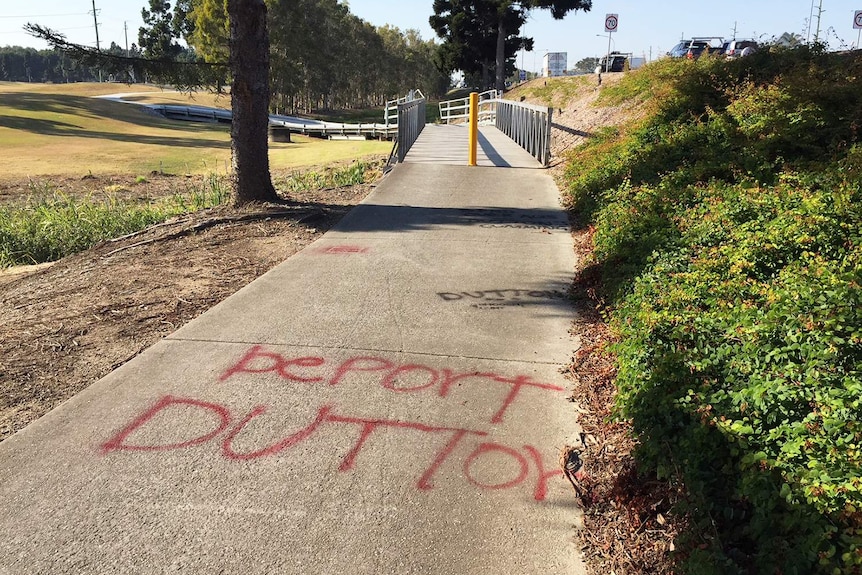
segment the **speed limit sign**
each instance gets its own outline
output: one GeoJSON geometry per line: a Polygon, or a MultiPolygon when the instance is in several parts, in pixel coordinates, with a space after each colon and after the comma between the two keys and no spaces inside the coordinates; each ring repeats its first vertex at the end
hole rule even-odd
{"type": "Polygon", "coordinates": [[[860,10],[855,12],[854,17],[854,28],[857,29],[862,29],[862,10],[860,10]]]}
{"type": "Polygon", "coordinates": [[[605,31],[610,33],[612,32],[616,32],[618,27],[618,14],[607,14],[605,21],[605,31]]]}

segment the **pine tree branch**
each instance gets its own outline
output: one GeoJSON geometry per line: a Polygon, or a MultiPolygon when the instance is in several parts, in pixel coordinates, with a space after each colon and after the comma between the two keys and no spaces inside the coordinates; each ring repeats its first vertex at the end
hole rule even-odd
{"type": "Polygon", "coordinates": [[[188,62],[163,59],[152,59],[114,54],[69,42],[63,34],[37,24],[28,23],[23,27],[30,35],[45,40],[56,50],[63,52],[71,59],[81,65],[98,68],[109,74],[130,73],[141,78],[145,75],[152,81],[174,85],[178,90],[187,91],[216,87],[220,88],[226,84],[229,68],[228,63],[212,63],[201,61],[188,62]]]}

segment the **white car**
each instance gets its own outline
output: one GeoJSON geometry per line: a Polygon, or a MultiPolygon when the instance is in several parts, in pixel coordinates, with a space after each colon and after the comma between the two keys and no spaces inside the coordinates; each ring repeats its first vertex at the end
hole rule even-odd
{"type": "Polygon", "coordinates": [[[726,43],[724,47],[724,55],[728,58],[736,58],[749,55],[758,50],[758,43],[753,40],[733,40],[726,43]]]}

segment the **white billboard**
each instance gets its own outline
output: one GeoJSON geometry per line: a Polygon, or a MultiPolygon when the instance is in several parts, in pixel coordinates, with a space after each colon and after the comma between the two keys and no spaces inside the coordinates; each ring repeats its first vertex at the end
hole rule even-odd
{"type": "Polygon", "coordinates": [[[549,52],[544,55],[543,62],[543,76],[549,77],[564,76],[567,69],[567,52],[549,52]]]}

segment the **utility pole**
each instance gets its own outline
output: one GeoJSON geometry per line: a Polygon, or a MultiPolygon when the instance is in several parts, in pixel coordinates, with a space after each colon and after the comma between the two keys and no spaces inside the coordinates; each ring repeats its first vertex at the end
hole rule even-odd
{"type": "Polygon", "coordinates": [[[814,42],[817,43],[819,39],[819,35],[823,10],[822,7],[823,0],[820,0],[818,9],[817,18],[817,26],[814,39],[814,42]]]}
{"type": "Polygon", "coordinates": [[[128,58],[130,55],[129,51],[128,36],[128,30],[127,21],[124,21],[125,46],[126,50],[126,57],[128,58]]]}
{"type": "Polygon", "coordinates": [[[96,38],[96,47],[97,51],[100,51],[100,46],[99,33],[97,17],[98,10],[96,8],[95,4],[95,0],[92,0],[92,7],[93,5],[92,13],[94,17],[94,22],[96,38]]]}
{"type": "MultiPolygon", "coordinates": [[[[97,51],[100,51],[100,46],[98,24],[97,15],[98,11],[95,5],[95,0],[92,0],[92,6],[93,8],[92,13],[94,18],[94,22],[96,38],[96,47],[97,51]]],[[[99,71],[99,82],[102,83],[102,73],[100,68],[99,71]]]]}
{"type": "Polygon", "coordinates": [[[733,33],[733,40],[736,40],[737,32],[737,23],[735,20],[734,24],[733,33]]]}
{"type": "MultiPolygon", "coordinates": [[[[820,4],[817,7],[817,27],[814,33],[814,43],[816,44],[820,37],[820,21],[823,17],[823,0],[820,0],[820,4]]],[[[808,37],[805,42],[811,43],[811,26],[814,22],[814,5],[818,0],[811,0],[811,14],[808,18],[808,37]]]]}
{"type": "Polygon", "coordinates": [[[814,5],[816,0],[812,0],[809,18],[808,20],[807,33],[806,43],[810,43],[811,37],[811,29],[813,21],[814,9],[814,5]]]}

